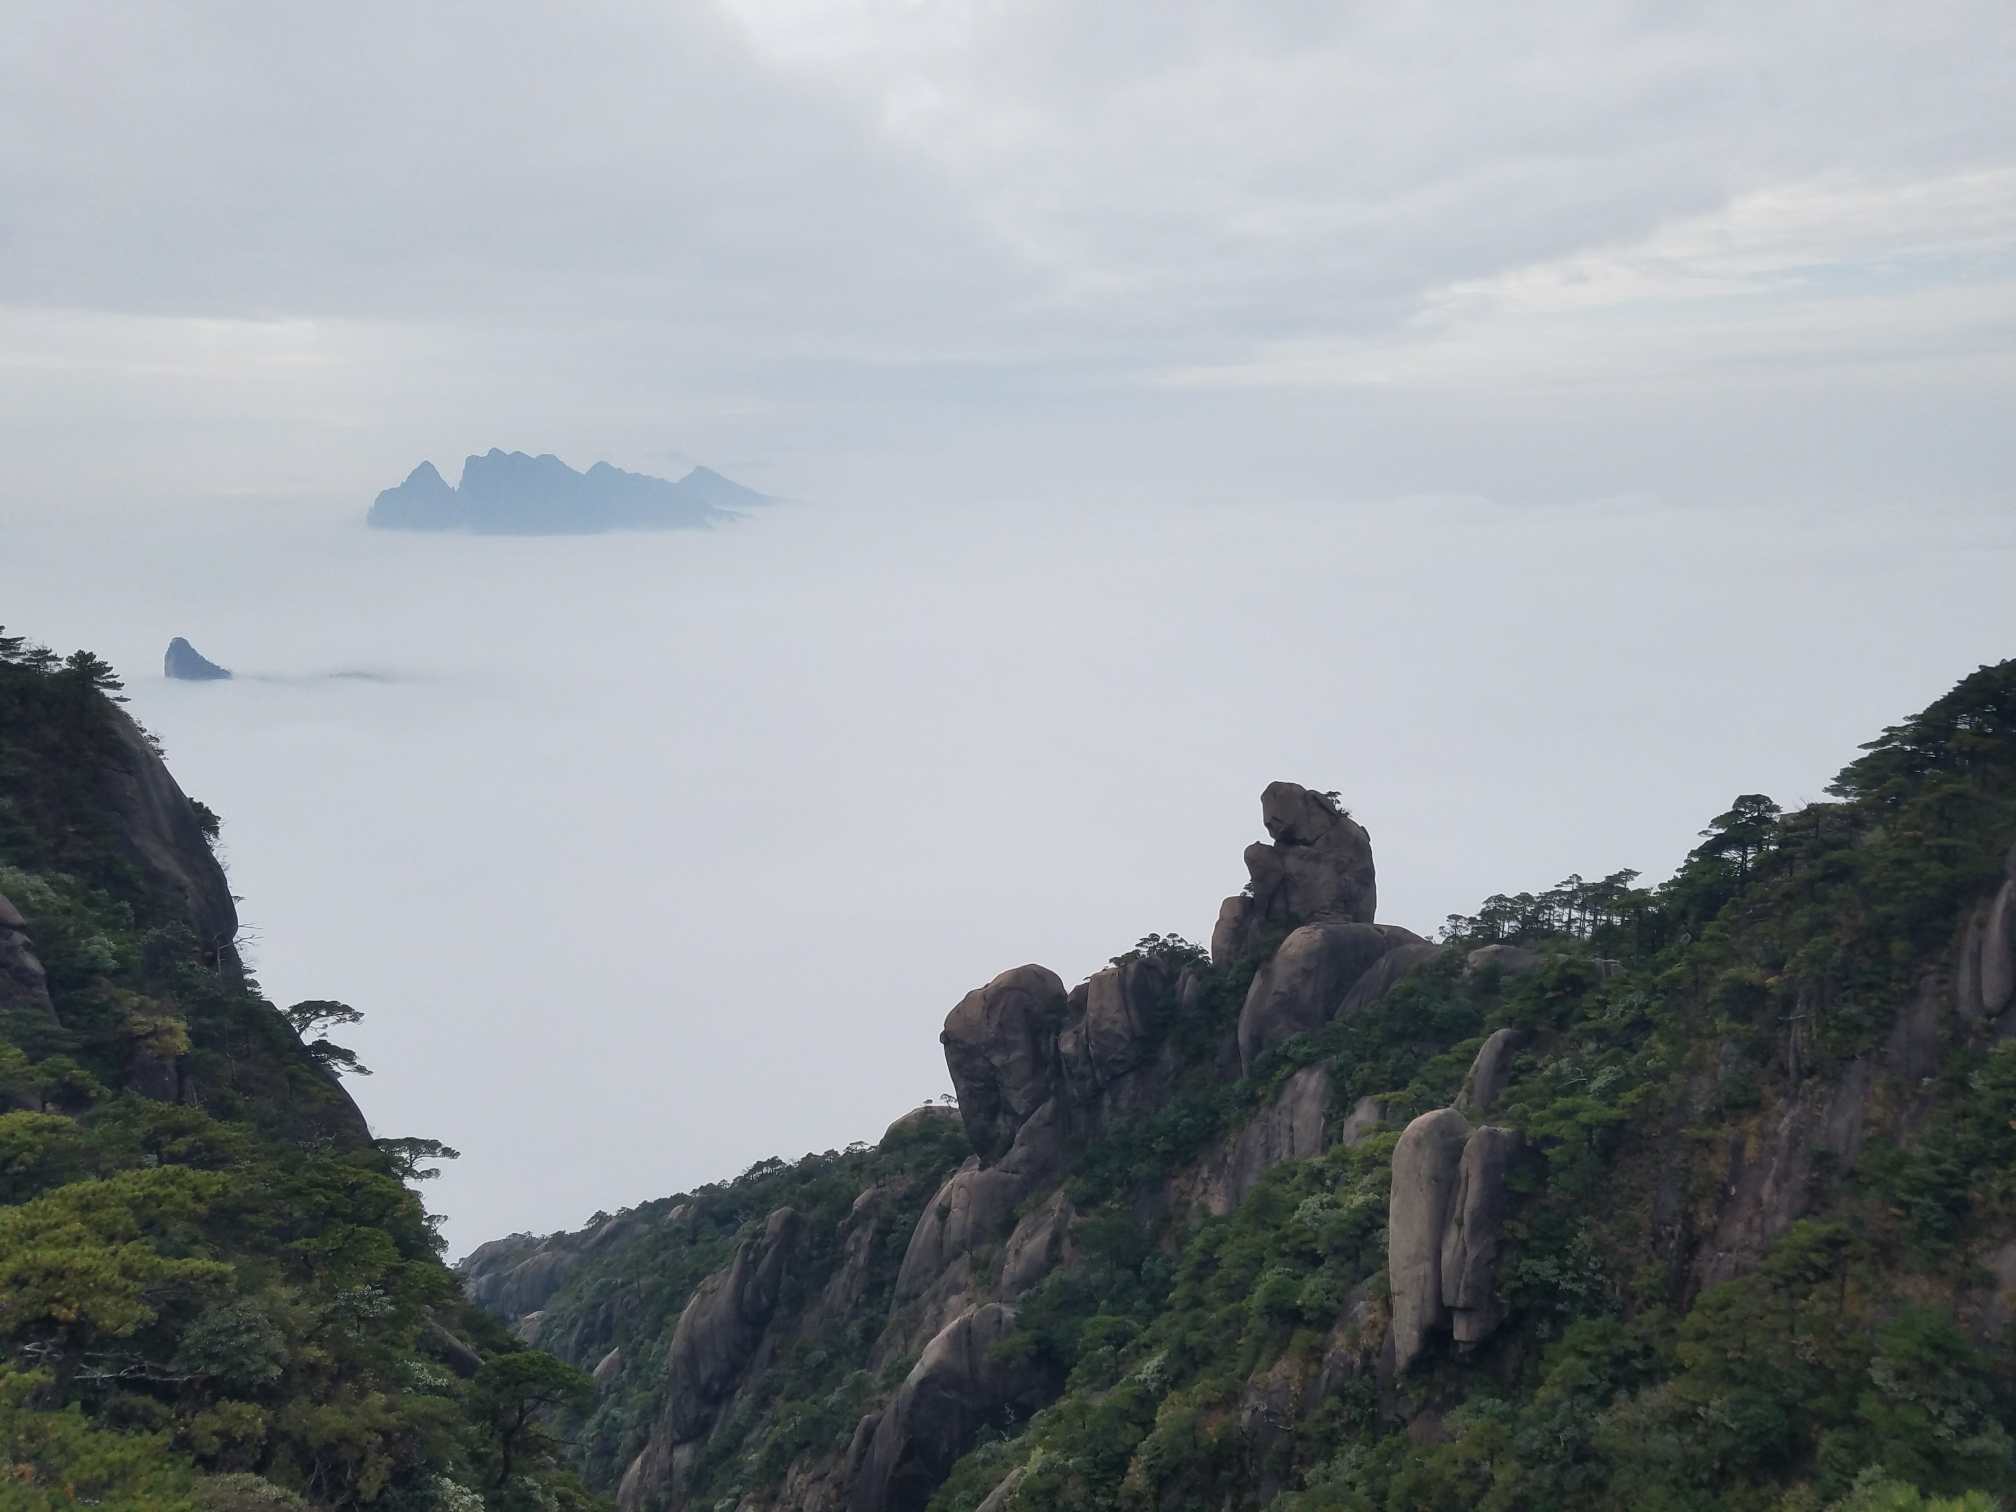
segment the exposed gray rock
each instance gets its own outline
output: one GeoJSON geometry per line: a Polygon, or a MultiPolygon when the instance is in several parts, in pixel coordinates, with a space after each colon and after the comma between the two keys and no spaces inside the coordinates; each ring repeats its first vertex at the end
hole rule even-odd
{"type": "Polygon", "coordinates": [[[1304,1068],[1285,1080],[1274,1100],[1232,1137],[1216,1145],[1176,1186],[1176,1199],[1195,1203],[1218,1217],[1233,1211],[1255,1188],[1267,1171],[1287,1160],[1315,1158],[1327,1147],[1325,1123],[1332,1086],[1328,1070],[1321,1065],[1304,1068]]]}
{"type": "Polygon", "coordinates": [[[1405,1371],[1419,1358],[1430,1336],[1447,1325],[1448,1318],[1441,1273],[1444,1234],[1460,1183],[1463,1149],[1473,1129],[1467,1119],[1453,1109],[1438,1109],[1415,1118],[1403,1132],[1394,1152],[1389,1207],[1389,1277],[1396,1370],[1405,1371]]]}
{"type": "Polygon", "coordinates": [[[109,724],[115,748],[100,769],[97,784],[101,798],[116,818],[119,846],[151,882],[163,888],[183,906],[205,954],[235,976],[239,969],[233,944],[239,925],[228,883],[211,850],[191,804],[139,728],[123,710],[114,708],[109,724]]]}
{"type": "Polygon", "coordinates": [[[1026,965],[1002,973],[985,986],[968,993],[948,1015],[941,1037],[962,1116],[974,1147],[986,1153],[1006,1147],[1024,1119],[1050,1097],[1052,1014],[1065,993],[1058,975],[1038,965],[1026,965]]]}
{"type": "Polygon", "coordinates": [[[1386,1126],[1386,1106],[1382,1101],[1369,1096],[1360,1099],[1339,1126],[1337,1143],[1346,1146],[1353,1146],[1369,1134],[1386,1126]]]}
{"type": "Polygon", "coordinates": [[[2008,1009],[2016,992],[2016,881],[2005,880],[1994,896],[1982,921],[1978,958],[1979,1003],[1975,1010],[1976,1016],[1994,1019],[2008,1009]]]}
{"type": "Polygon", "coordinates": [[[1815,1180],[1823,1157],[1835,1171],[1848,1171],[1859,1157],[1866,1135],[1865,1109],[1878,1067],[1874,1057],[1853,1061],[1832,1082],[1810,1081],[1789,1104],[1781,1105],[1755,1131],[1739,1131],[1728,1142],[1715,1234],[1696,1253],[1694,1262],[1698,1288],[1705,1289],[1744,1274],[1761,1262],[1773,1242],[1811,1209],[1822,1185],[1815,1180]]]}
{"type": "Polygon", "coordinates": [[[852,1512],[920,1512],[980,1428],[1012,1411],[1023,1415],[1041,1405],[1043,1382],[1038,1368],[990,1359],[990,1350],[1013,1330],[1014,1312],[1003,1304],[993,1303],[962,1313],[931,1340],[889,1404],[867,1429],[850,1495],[852,1512]]]}
{"type": "Polygon", "coordinates": [[[464,1279],[464,1292],[468,1300],[510,1323],[542,1308],[582,1263],[579,1252],[540,1241],[527,1242],[532,1236],[515,1236],[483,1245],[466,1257],[458,1268],[464,1279]]]}
{"type": "Polygon", "coordinates": [[[12,902],[0,894],[0,1007],[28,1007],[38,1009],[54,1021],[56,1012],[48,991],[46,973],[25,932],[26,920],[12,902]]]}
{"type": "Polygon", "coordinates": [[[924,1211],[912,1233],[895,1285],[899,1296],[913,1296],[925,1290],[954,1258],[1001,1239],[1026,1190],[1024,1182],[1006,1169],[982,1169],[977,1156],[972,1158],[947,1180],[924,1211]]]}
{"type": "Polygon", "coordinates": [[[170,679],[207,681],[212,680],[230,680],[233,674],[228,670],[204,658],[185,638],[176,637],[171,640],[164,656],[164,676],[170,679]]]}
{"type": "Polygon", "coordinates": [[[430,1317],[423,1332],[425,1339],[453,1371],[463,1379],[472,1378],[481,1366],[482,1360],[475,1350],[436,1319],[430,1317]]]}
{"type": "Polygon", "coordinates": [[[975,1512],[1003,1512],[1011,1495],[1025,1476],[1027,1469],[1025,1465],[1015,1467],[979,1504],[975,1512]]]}
{"type": "Polygon", "coordinates": [[[879,1142],[880,1146],[887,1147],[891,1141],[919,1128],[932,1124],[953,1120],[959,1117],[958,1109],[950,1104],[928,1103],[913,1109],[894,1120],[885,1131],[879,1142]]]}
{"type": "Polygon", "coordinates": [[[623,1366],[620,1348],[611,1348],[594,1367],[591,1373],[597,1389],[603,1389],[620,1376],[623,1366]]]}
{"type": "Polygon", "coordinates": [[[1231,964],[1261,933],[1257,903],[1249,894],[1242,893],[1226,898],[1223,902],[1211,936],[1210,950],[1213,966],[1222,969],[1231,964]]]}
{"type": "Polygon", "coordinates": [[[1010,1236],[1003,1251],[1001,1278],[997,1294],[1002,1301],[1012,1302],[1039,1283],[1064,1260],[1068,1231],[1076,1214],[1065,1192],[1060,1190],[1022,1218],[1010,1236]]]}
{"type": "Polygon", "coordinates": [[[1475,1057],[1454,1105],[1459,1111],[1476,1116],[1484,1116],[1511,1080],[1511,1058],[1530,1038],[1526,1030],[1507,1027],[1499,1029],[1486,1038],[1475,1057]]]}
{"type": "Polygon", "coordinates": [[[1333,1397],[1354,1379],[1389,1375],[1392,1367],[1389,1300],[1381,1295],[1375,1278],[1369,1278],[1352,1289],[1328,1334],[1314,1392],[1317,1401],[1333,1397]]]}
{"type": "Polygon", "coordinates": [[[1368,833],[1339,808],[1333,799],[1290,782],[1273,782],[1261,794],[1263,822],[1274,843],[1271,847],[1249,848],[1247,855],[1253,895],[1264,918],[1293,924],[1322,917],[1369,923],[1377,911],[1375,870],[1368,833]],[[1271,855],[1256,856],[1255,850],[1271,851],[1271,855]]]}
{"type": "Polygon", "coordinates": [[[728,1267],[705,1279],[694,1291],[677,1321],[667,1353],[663,1405],[642,1449],[625,1472],[617,1493],[622,1512],[637,1512],[676,1485],[692,1458],[692,1447],[737,1388],[770,1323],[804,1226],[799,1213],[782,1207],[769,1215],[762,1233],[742,1243],[728,1267]]]}
{"type": "Polygon", "coordinates": [[[1213,964],[1224,966],[1271,930],[1290,929],[1316,919],[1370,923],[1376,911],[1376,876],[1368,833],[1339,808],[1333,799],[1293,783],[1275,781],[1262,791],[1262,817],[1273,843],[1255,843],[1244,853],[1250,879],[1246,894],[1226,900],[1211,939],[1213,964]]]}
{"type": "Polygon", "coordinates": [[[1422,942],[1397,945],[1366,969],[1345,995],[1332,1016],[1344,1017],[1376,1001],[1415,967],[1424,965],[1442,955],[1449,947],[1422,942]]]}
{"type": "Polygon", "coordinates": [[[1472,1133],[1463,1147],[1457,1189],[1451,1205],[1440,1258],[1442,1300],[1450,1312],[1453,1336],[1459,1346],[1472,1347],[1489,1337],[1503,1319],[1503,1304],[1497,1291],[1497,1264],[1503,1223],[1511,1204],[1504,1179],[1526,1151],[1524,1135],[1516,1130],[1486,1125],[1472,1133]]]}
{"type": "Polygon", "coordinates": [[[1121,966],[1104,968],[1070,993],[1056,1045],[1067,1084],[1078,1099],[1086,1103],[1144,1059],[1155,1001],[1174,986],[1172,972],[1161,962],[1145,958],[1121,966]]]}
{"type": "Polygon", "coordinates": [[[1239,1020],[1239,1044],[1243,1068],[1249,1071],[1260,1052],[1296,1034],[1311,1031],[1327,1023],[1356,981],[1379,959],[1398,946],[1424,944],[1420,937],[1397,926],[1328,921],[1303,925],[1292,932],[1252,980],[1239,1020]]]}
{"type": "Polygon", "coordinates": [[[1473,949],[1466,958],[1465,976],[1474,975],[1488,968],[1495,968],[1507,975],[1519,975],[1535,970],[1544,965],[1550,957],[1517,945],[1495,944],[1473,949]]]}

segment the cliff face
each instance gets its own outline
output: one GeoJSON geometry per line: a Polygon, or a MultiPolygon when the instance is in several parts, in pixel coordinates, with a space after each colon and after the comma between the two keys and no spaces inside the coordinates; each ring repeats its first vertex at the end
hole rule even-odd
{"type": "Polygon", "coordinates": [[[494,1512],[597,1505],[552,1459],[551,1433],[514,1415],[523,1399],[558,1401],[593,1388],[588,1378],[524,1349],[488,1316],[461,1302],[410,1180],[441,1147],[423,1139],[376,1141],[334,1072],[347,1053],[319,1038],[304,1046],[298,1028],[355,1016],[341,1004],[311,1001],[284,1013],[265,1000],[237,957],[235,903],[207,841],[215,822],[180,790],[152,742],[106,694],[118,686],[106,664],[84,652],[65,660],[0,636],[0,1440],[10,1507],[98,1506],[110,1512],[215,1512],[215,1508],[488,1506],[494,1512]]]}
{"type": "Polygon", "coordinates": [[[1155,1506],[1822,1506],[1864,1475],[1939,1489],[2016,1489],[2009,1410],[2016,1290],[2016,663],[1983,670],[1844,771],[1833,801],[1785,815],[1754,795],[1715,822],[1671,883],[1641,891],[1630,874],[1491,902],[1436,943],[1375,920],[1371,839],[1330,797],[1284,782],[1267,788],[1246,891],[1226,901],[1210,951],[1153,937],[1074,988],[1035,964],[1005,971],[952,1006],[942,1037],[959,1109],[909,1114],[878,1145],[758,1167],[735,1182],[639,1208],[579,1234],[485,1246],[463,1268],[470,1294],[597,1376],[599,1397],[577,1440],[582,1471],[630,1509],[721,1507],[900,1512],[1155,1506]]]}

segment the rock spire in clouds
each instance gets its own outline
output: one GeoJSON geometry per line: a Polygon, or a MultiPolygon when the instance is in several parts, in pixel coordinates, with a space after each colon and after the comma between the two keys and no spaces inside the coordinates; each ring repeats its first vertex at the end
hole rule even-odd
{"type": "Polygon", "coordinates": [[[195,650],[188,640],[179,636],[172,639],[164,656],[164,677],[178,680],[229,680],[233,675],[229,670],[210,661],[195,650]]]}
{"type": "Polygon", "coordinates": [[[504,453],[495,447],[485,454],[466,458],[459,487],[451,487],[431,462],[422,462],[399,486],[380,492],[366,519],[372,527],[424,531],[465,531],[484,534],[588,534],[620,529],[700,528],[735,517],[736,510],[770,502],[770,498],[704,467],[695,467],[676,482],[622,470],[601,461],[582,474],[551,454],[504,453]]]}

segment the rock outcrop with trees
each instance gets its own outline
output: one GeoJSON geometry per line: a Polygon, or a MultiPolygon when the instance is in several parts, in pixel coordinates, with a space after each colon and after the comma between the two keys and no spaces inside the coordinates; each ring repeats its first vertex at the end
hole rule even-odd
{"type": "Polygon", "coordinates": [[[1714,819],[1668,883],[1642,889],[1634,872],[1493,899],[1427,937],[1378,920],[1371,838],[1332,795],[1280,781],[1265,788],[1247,888],[1222,906],[1209,949],[1151,936],[1075,987],[1038,964],[1007,969],[952,1006],[942,1038],[958,1106],[906,1114],[879,1143],[782,1162],[564,1234],[485,1249],[464,1266],[465,1285],[529,1338],[595,1374],[599,1391],[576,1436],[576,1467],[629,1512],[1047,1512],[1059,1508],[1760,1508],[1919,1506],[1923,1497],[2016,1491],[2016,663],[2002,663],[1873,741],[1822,801],[1789,813],[1752,793],[1714,819]]]}

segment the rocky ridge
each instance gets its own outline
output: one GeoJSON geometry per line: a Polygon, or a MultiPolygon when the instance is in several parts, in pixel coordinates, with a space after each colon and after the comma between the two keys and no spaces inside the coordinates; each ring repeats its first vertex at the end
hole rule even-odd
{"type": "MultiPolygon", "coordinates": [[[[1842,778],[1843,801],[1785,817],[1764,849],[1717,828],[1657,893],[1607,883],[1575,892],[1553,920],[1512,935],[1453,919],[1440,943],[1378,920],[1371,839],[1328,793],[1271,783],[1244,890],[1223,904],[1209,952],[1154,936],[1075,987],[1034,963],[1005,970],[951,1007],[941,1036],[958,1108],[906,1114],[877,1145],[771,1167],[568,1234],[478,1252],[463,1268],[467,1285],[532,1338],[595,1372],[602,1391],[581,1432],[584,1471],[632,1512],[705,1506],[752,1512],[1031,1512],[1056,1506],[1222,1505],[1299,1512],[1384,1503],[1395,1476],[1462,1475],[1481,1462],[1530,1489],[1505,1507],[1609,1506],[1680,1473],[1728,1506],[1774,1507],[1782,1494],[1839,1497],[1858,1473],[1908,1468],[1923,1486],[2016,1487],[2016,1436],[1984,1414],[1992,1371],[2016,1367],[2016,1040],[2016,729],[1967,712],[2009,749],[1990,766],[1932,725],[1893,731],[1842,778]],[[1859,1329],[1834,1392],[1861,1426],[1804,1429],[1769,1456],[1717,1440],[1684,1403],[1759,1387],[1777,1326],[1788,1370],[1814,1370],[1814,1338],[1859,1329]],[[1939,1333],[1973,1460],[1953,1448],[1913,1450],[1859,1382],[1917,1369],[1885,1353],[1905,1322],[1939,1333]],[[1590,1424],[1613,1409],[1655,1425],[1590,1447],[1590,1424]],[[1604,1394],[1565,1419],[1559,1394],[1592,1371],[1604,1394]],[[1560,1480],[1559,1446],[1577,1444],[1579,1491],[1560,1480]],[[1962,794],[1937,787],[1942,764],[1968,763],[1962,794]],[[1525,1437],[1507,1450],[1491,1425],[1517,1420],[1525,1437]],[[1940,1166],[1954,1140],[1977,1153],[1940,1166]]],[[[1992,706],[2016,673],[2007,663],[1950,695],[1992,706]]]]}

